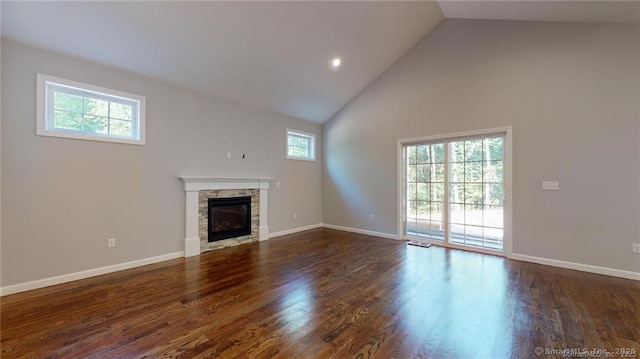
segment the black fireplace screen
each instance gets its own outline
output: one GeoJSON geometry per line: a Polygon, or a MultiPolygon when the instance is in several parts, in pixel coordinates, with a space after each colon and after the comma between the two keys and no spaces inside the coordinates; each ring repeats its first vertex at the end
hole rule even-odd
{"type": "Polygon", "coordinates": [[[210,198],[208,201],[208,240],[209,242],[251,234],[251,196],[245,197],[221,198],[210,198]]]}

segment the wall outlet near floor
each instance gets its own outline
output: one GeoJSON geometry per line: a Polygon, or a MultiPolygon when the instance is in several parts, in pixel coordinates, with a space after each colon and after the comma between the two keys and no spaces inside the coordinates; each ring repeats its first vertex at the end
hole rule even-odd
{"type": "Polygon", "coordinates": [[[297,214],[295,211],[293,214],[293,218],[296,219],[297,218],[297,214]]]}
{"type": "Polygon", "coordinates": [[[116,246],[115,238],[110,238],[107,240],[108,248],[112,248],[116,246]]]}
{"type": "Polygon", "coordinates": [[[370,222],[374,222],[375,217],[374,216],[372,213],[370,216],[370,222]]]}
{"type": "Polygon", "coordinates": [[[542,184],[542,189],[546,191],[558,191],[559,189],[559,182],[555,181],[543,181],[542,184]]]}
{"type": "Polygon", "coordinates": [[[632,248],[633,253],[638,254],[640,254],[640,244],[634,244],[633,243],[632,248]]]}

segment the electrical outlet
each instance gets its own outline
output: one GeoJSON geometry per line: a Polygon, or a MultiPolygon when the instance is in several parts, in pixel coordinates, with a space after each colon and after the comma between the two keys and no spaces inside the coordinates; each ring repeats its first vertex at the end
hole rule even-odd
{"type": "Polygon", "coordinates": [[[542,184],[542,189],[546,191],[558,191],[559,189],[559,182],[555,181],[543,181],[542,184]]]}
{"type": "Polygon", "coordinates": [[[277,181],[276,183],[276,187],[280,187],[280,181],[277,181]]]}
{"type": "Polygon", "coordinates": [[[640,254],[640,244],[633,244],[632,251],[633,249],[633,253],[638,254],[640,254]]]}
{"type": "Polygon", "coordinates": [[[373,214],[371,214],[370,217],[370,221],[373,222],[375,218],[373,214]]]}
{"type": "Polygon", "coordinates": [[[226,157],[227,159],[231,159],[232,158],[232,154],[231,152],[227,152],[226,157]]]}
{"type": "Polygon", "coordinates": [[[108,241],[108,248],[112,248],[116,246],[115,238],[109,238],[108,241]]]}
{"type": "Polygon", "coordinates": [[[295,211],[293,214],[293,218],[296,219],[297,218],[297,214],[295,211]]]}

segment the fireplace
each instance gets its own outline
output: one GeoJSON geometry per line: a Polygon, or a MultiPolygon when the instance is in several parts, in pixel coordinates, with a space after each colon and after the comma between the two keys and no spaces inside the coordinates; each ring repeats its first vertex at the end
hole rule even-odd
{"type": "Polygon", "coordinates": [[[212,242],[235,237],[238,237],[251,234],[251,196],[244,197],[218,198],[208,198],[208,242],[212,242]]]}
{"type": "Polygon", "coordinates": [[[185,257],[195,256],[208,251],[259,241],[263,241],[269,239],[268,212],[268,193],[270,177],[220,177],[198,176],[181,176],[180,179],[184,184],[183,188],[185,193],[185,229],[184,252],[185,257]],[[251,234],[221,240],[209,241],[209,198],[235,198],[251,196],[251,234]]]}

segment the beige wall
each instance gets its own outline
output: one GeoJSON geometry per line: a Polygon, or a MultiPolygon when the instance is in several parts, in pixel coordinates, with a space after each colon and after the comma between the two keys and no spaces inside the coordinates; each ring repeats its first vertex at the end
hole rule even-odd
{"type": "Polygon", "coordinates": [[[325,152],[323,190],[324,223],[396,234],[396,141],[400,139],[506,126],[513,127],[513,251],[519,254],[640,272],[640,256],[632,254],[632,242],[638,242],[639,194],[639,120],[640,32],[638,26],[528,22],[445,20],[324,126],[325,152]],[[542,180],[560,181],[560,192],[542,192],[542,180]],[[377,218],[372,224],[368,219],[371,213],[377,218]]]}
{"type": "MultiPolygon", "coordinates": [[[[2,160],[2,130],[1,132],[2,124],[2,71],[0,71],[0,285],[1,287],[2,269],[2,250],[1,252],[2,244],[2,222],[1,218],[2,218],[1,210],[2,206],[2,202],[1,198],[2,198],[1,192],[2,184],[1,186],[2,170],[1,166],[2,160]]],[[[1,22],[2,17],[1,15],[2,5],[0,2],[0,39],[2,35],[1,32],[2,27],[1,22]]],[[[2,67],[2,51],[1,53],[2,45],[0,41],[0,70],[2,67]]]]}
{"type": "Polygon", "coordinates": [[[273,184],[269,194],[269,221],[271,233],[321,223],[321,162],[285,160],[285,129],[289,128],[318,134],[317,151],[322,152],[320,125],[280,115],[263,112],[209,97],[165,83],[9,41],[3,40],[2,45],[2,169],[2,286],[10,285],[181,251],[185,234],[184,194],[178,175],[248,176],[271,176],[281,183],[279,189],[273,184]],[[147,146],[139,146],[35,136],[36,72],[147,96],[147,146]],[[107,249],[106,239],[116,236],[117,248],[107,249]],[[234,153],[231,160],[226,159],[226,151],[234,153]],[[297,219],[293,219],[292,212],[297,212],[297,219]]]}

